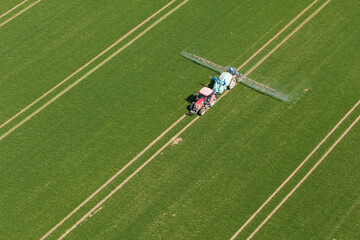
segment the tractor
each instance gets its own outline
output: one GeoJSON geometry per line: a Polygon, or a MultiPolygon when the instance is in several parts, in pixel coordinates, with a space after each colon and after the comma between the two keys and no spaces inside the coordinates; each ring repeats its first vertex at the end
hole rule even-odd
{"type": "Polygon", "coordinates": [[[216,92],[211,89],[207,87],[203,87],[197,94],[196,97],[196,101],[191,104],[189,112],[194,115],[198,113],[201,117],[206,111],[208,108],[213,107],[216,102],[216,92]]]}

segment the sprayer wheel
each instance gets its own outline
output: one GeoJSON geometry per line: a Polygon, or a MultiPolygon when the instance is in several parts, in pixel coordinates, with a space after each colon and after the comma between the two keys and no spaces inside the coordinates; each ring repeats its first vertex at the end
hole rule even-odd
{"type": "Polygon", "coordinates": [[[230,91],[235,85],[236,81],[234,78],[230,83],[228,88],[229,88],[230,91]]]}
{"type": "Polygon", "coordinates": [[[212,99],[209,105],[211,106],[209,107],[213,107],[214,106],[216,102],[216,98],[215,97],[213,98],[212,99]]]}

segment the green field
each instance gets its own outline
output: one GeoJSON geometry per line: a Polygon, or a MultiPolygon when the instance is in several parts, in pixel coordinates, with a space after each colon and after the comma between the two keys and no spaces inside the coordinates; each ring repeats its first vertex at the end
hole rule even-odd
{"type": "MultiPolygon", "coordinates": [[[[77,74],[0,129],[0,155],[0,239],[40,239],[185,113],[189,104],[187,98],[209,82],[214,73],[180,56],[182,49],[226,66],[240,66],[313,1],[258,0],[226,1],[190,0],[132,43],[131,41],[167,13],[184,1],[176,1],[77,74]],[[59,98],[55,97],[127,43],[132,44],[59,98]],[[33,117],[13,131],[11,130],[33,113],[33,117]],[[35,112],[49,102],[43,111],[35,112]]],[[[354,0],[345,1],[333,0],[251,73],[249,77],[289,95],[293,101],[284,104],[239,84],[204,115],[181,134],[182,142],[167,147],[85,220],[65,237],[69,239],[230,239],[247,220],[316,147],[353,106],[359,101],[360,91],[359,4],[354,0]]],[[[5,122],[84,65],[165,5],[171,1],[119,0],[88,1],[74,0],[55,1],[44,0],[0,28],[0,125],[5,122]]],[[[253,238],[260,239],[360,239],[360,164],[360,125],[356,124],[323,162],[260,230],[253,238]]],[[[47,239],[57,239],[196,117],[187,116],[130,166],[53,232],[47,239]]],[[[246,239],[306,174],[360,114],[358,106],[344,121],[284,187],[239,235],[237,239],[246,239]]],[[[320,0],[240,70],[245,74],[326,1],[320,0]]],[[[22,1],[0,2],[0,15],[22,1]]],[[[23,7],[0,19],[0,24],[23,7]]]]}

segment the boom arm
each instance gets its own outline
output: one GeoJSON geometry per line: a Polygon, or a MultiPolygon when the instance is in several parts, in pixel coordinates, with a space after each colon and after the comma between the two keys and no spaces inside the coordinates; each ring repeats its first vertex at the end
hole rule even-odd
{"type": "Polygon", "coordinates": [[[288,102],[289,100],[288,96],[284,95],[281,93],[265,85],[250,79],[251,78],[245,77],[241,75],[242,76],[237,76],[237,80],[244,85],[259,92],[274,98],[283,102],[288,102]]]}
{"type": "Polygon", "coordinates": [[[200,57],[193,54],[188,53],[182,50],[181,55],[182,56],[201,65],[210,69],[216,72],[221,73],[226,71],[226,68],[217,64],[214,63],[210,61],[200,57]]]}
{"type": "MultiPolygon", "coordinates": [[[[241,74],[237,74],[236,77],[237,81],[250,88],[255,90],[256,91],[267,95],[283,102],[285,102],[289,101],[289,100],[288,96],[284,95],[277,91],[263,84],[257,82],[246,77],[241,74]]],[[[222,72],[226,72],[227,68],[195,55],[182,51],[180,55],[190,60],[208,68],[221,74],[222,72]]]]}

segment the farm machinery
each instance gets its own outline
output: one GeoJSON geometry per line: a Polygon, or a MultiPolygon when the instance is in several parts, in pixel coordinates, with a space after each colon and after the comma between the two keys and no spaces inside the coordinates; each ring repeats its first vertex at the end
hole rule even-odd
{"type": "Polygon", "coordinates": [[[214,76],[212,79],[214,81],[214,85],[213,88],[216,93],[217,94],[221,94],[227,89],[231,90],[236,84],[237,79],[236,78],[239,74],[235,68],[231,67],[229,67],[226,71],[221,73],[219,77],[214,76]]]}
{"type": "Polygon", "coordinates": [[[204,87],[203,89],[201,89],[196,98],[196,101],[191,104],[190,109],[190,114],[196,114],[203,115],[207,109],[215,104],[216,100],[216,95],[221,94],[228,89],[231,90],[237,83],[241,83],[248,87],[281,101],[286,102],[288,101],[288,97],[269,87],[253,80],[245,76],[238,72],[236,68],[232,67],[224,67],[198,56],[183,51],[181,54],[184,57],[192,61],[219,73],[221,75],[218,77],[214,76],[212,79],[214,83],[211,95],[210,92],[211,88],[204,87]],[[210,96],[211,96],[208,100],[212,99],[212,103],[204,101],[210,96]],[[201,94],[206,92],[208,95],[201,94]],[[210,90],[205,90],[204,88],[210,90]],[[200,99],[205,99],[203,101],[200,99]],[[199,101],[201,100],[201,105],[199,101]]]}
{"type": "Polygon", "coordinates": [[[201,116],[205,113],[207,109],[213,106],[216,102],[216,100],[215,91],[207,87],[203,87],[197,94],[196,99],[196,101],[191,104],[189,113],[190,112],[192,115],[198,114],[201,116]]]}

